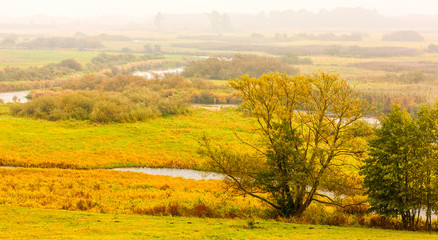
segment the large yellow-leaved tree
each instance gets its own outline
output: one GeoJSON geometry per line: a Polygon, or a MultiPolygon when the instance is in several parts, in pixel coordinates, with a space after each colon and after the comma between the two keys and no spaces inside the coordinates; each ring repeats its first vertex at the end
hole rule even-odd
{"type": "Polygon", "coordinates": [[[299,216],[314,201],[333,203],[334,199],[320,190],[352,189],[347,180],[356,180],[351,173],[356,160],[364,153],[365,148],[363,136],[369,133],[366,122],[360,120],[368,110],[368,105],[357,97],[357,92],[335,74],[320,72],[307,75],[290,76],[276,72],[256,78],[244,76],[229,81],[229,85],[238,92],[243,101],[241,108],[255,118],[258,124],[254,132],[259,136],[259,140],[250,142],[242,139],[242,144],[254,150],[242,152],[216,146],[205,136],[201,142],[201,152],[209,158],[208,164],[212,170],[226,175],[225,180],[228,186],[242,194],[253,196],[273,207],[284,217],[299,216]]]}

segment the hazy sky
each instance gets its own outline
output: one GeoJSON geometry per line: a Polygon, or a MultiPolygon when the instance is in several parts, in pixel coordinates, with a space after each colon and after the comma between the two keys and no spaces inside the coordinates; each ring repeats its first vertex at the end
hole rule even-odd
{"type": "Polygon", "coordinates": [[[305,9],[315,12],[322,8],[331,9],[338,7],[360,7],[377,10],[380,14],[392,16],[414,14],[438,14],[438,0],[262,0],[152,0],[0,0],[0,16],[19,17],[41,14],[53,16],[64,16],[75,17],[108,15],[117,14],[142,16],[148,14],[153,14],[159,11],[165,13],[203,13],[215,10],[222,12],[234,12],[255,13],[263,11],[268,12],[272,10],[286,10],[290,9],[294,10],[305,9]]]}

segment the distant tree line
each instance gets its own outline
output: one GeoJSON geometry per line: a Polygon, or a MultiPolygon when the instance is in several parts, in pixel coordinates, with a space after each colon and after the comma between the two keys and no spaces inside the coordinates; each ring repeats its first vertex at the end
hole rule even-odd
{"type": "Polygon", "coordinates": [[[127,63],[132,62],[146,61],[147,60],[154,59],[154,57],[149,55],[136,55],[129,53],[115,54],[101,53],[95,57],[92,58],[90,62],[87,66],[90,70],[100,70],[110,68],[115,66],[127,64],[127,63]]]}
{"type": "Polygon", "coordinates": [[[233,58],[221,57],[211,57],[207,59],[192,62],[187,65],[182,75],[188,77],[203,77],[211,79],[218,79],[225,80],[231,78],[235,78],[247,74],[251,77],[258,77],[265,73],[276,71],[289,73],[290,74],[295,74],[299,72],[298,68],[282,63],[278,59],[269,57],[262,57],[254,55],[246,55],[236,54],[233,58]]]}
{"type": "Polygon", "coordinates": [[[12,67],[7,66],[0,71],[0,82],[5,81],[36,81],[53,79],[55,77],[59,77],[65,75],[71,74],[78,71],[82,71],[83,67],[80,63],[73,59],[67,59],[57,63],[49,64],[42,67],[36,67],[34,66],[26,68],[12,67]]]}
{"type": "Polygon", "coordinates": [[[424,42],[425,40],[423,36],[417,32],[413,31],[396,31],[382,36],[382,41],[386,41],[405,42],[424,42]]]}
{"type": "MultiPolygon", "coordinates": [[[[53,63],[40,67],[33,66],[25,68],[7,66],[0,70],[0,82],[5,81],[30,81],[53,80],[53,78],[71,74],[80,71],[96,71],[104,69],[110,69],[116,66],[123,65],[132,62],[140,62],[153,59],[153,57],[146,55],[137,56],[129,53],[121,54],[112,54],[102,53],[92,59],[85,67],[80,63],[74,59],[67,59],[57,63],[53,63]]],[[[160,66],[166,63],[159,63],[160,66]]],[[[123,69],[127,71],[131,69],[123,69]]],[[[117,75],[118,71],[115,70],[117,75]]]]}
{"type": "Polygon", "coordinates": [[[219,43],[211,42],[203,42],[201,43],[181,43],[173,44],[173,46],[178,47],[193,48],[201,50],[210,50],[233,51],[251,51],[264,52],[275,55],[282,55],[289,52],[299,56],[326,55],[345,57],[354,57],[365,58],[384,57],[409,56],[417,55],[421,52],[414,48],[402,47],[362,47],[355,45],[348,46],[334,45],[317,45],[295,46],[279,46],[253,45],[245,44],[238,42],[219,43]]]}
{"type": "Polygon", "coordinates": [[[93,49],[102,48],[103,44],[99,40],[93,39],[81,39],[70,37],[57,37],[45,38],[41,37],[29,41],[20,43],[19,46],[31,49],[52,49],[56,48],[71,49],[93,49]]]}
{"type": "Polygon", "coordinates": [[[426,48],[426,52],[433,53],[438,53],[438,45],[432,44],[431,44],[426,48]]]}
{"type": "Polygon", "coordinates": [[[336,35],[330,32],[330,33],[313,34],[301,33],[290,38],[293,40],[310,40],[329,41],[362,41],[362,34],[360,33],[356,33],[346,34],[336,35]]]}

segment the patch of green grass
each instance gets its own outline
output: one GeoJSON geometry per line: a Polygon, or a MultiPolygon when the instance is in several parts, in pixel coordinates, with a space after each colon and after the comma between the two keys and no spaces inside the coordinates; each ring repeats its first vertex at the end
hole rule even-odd
{"type": "Polygon", "coordinates": [[[187,168],[202,169],[203,159],[197,154],[198,146],[198,141],[204,133],[213,137],[215,142],[223,145],[227,144],[232,145],[238,141],[234,135],[235,131],[244,136],[248,136],[248,130],[253,124],[252,119],[245,118],[233,109],[218,111],[210,111],[202,109],[193,109],[189,114],[155,119],[144,122],[100,125],[82,121],[64,121],[52,122],[48,121],[13,117],[7,114],[0,115],[0,165],[61,167],[69,165],[78,168],[106,168],[116,166],[138,166],[187,168]]]}
{"type": "Polygon", "coordinates": [[[18,49],[0,49],[0,67],[10,66],[19,67],[40,66],[45,65],[51,63],[55,63],[59,62],[63,60],[72,58],[83,64],[88,63],[91,59],[99,54],[99,52],[83,51],[61,50],[40,50],[18,49]]]}
{"type": "Polygon", "coordinates": [[[257,239],[324,239],[328,240],[335,239],[389,239],[393,240],[414,239],[437,239],[438,235],[434,233],[400,231],[351,227],[316,226],[264,221],[256,221],[253,228],[248,228],[245,220],[170,217],[156,217],[136,215],[108,214],[77,212],[58,210],[47,210],[0,206],[0,225],[1,239],[134,239],[257,239]]]}

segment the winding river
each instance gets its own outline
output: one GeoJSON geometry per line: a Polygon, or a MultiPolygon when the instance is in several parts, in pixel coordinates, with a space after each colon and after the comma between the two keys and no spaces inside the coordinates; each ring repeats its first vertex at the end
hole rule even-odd
{"type": "Polygon", "coordinates": [[[182,68],[177,68],[173,69],[170,69],[158,71],[157,70],[145,71],[137,71],[132,74],[132,75],[137,76],[141,76],[146,78],[147,79],[152,79],[156,77],[154,76],[159,76],[157,77],[161,78],[165,77],[168,74],[179,74],[183,72],[185,70],[182,68]]]}

